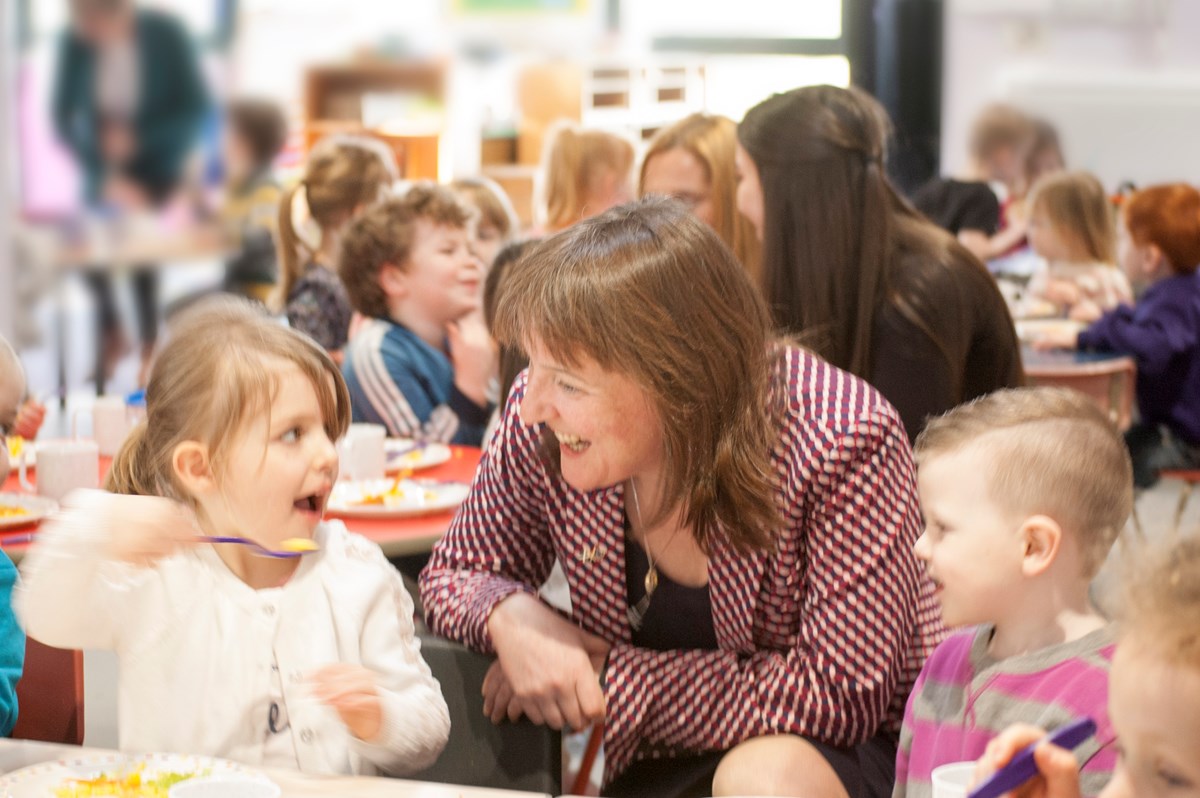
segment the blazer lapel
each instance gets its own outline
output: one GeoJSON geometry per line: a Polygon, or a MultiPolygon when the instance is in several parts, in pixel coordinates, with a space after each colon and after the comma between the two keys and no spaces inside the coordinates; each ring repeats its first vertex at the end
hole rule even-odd
{"type": "Polygon", "coordinates": [[[748,654],[755,650],[753,620],[768,556],[768,552],[756,551],[750,554],[740,554],[724,540],[718,540],[713,543],[709,564],[709,589],[715,632],[720,649],[748,654]]]}
{"type": "Polygon", "coordinates": [[[566,505],[564,515],[572,534],[568,537],[568,550],[560,552],[563,567],[569,577],[573,614],[589,631],[615,643],[631,642],[631,632],[626,615],[627,597],[625,574],[624,503],[622,488],[616,487],[589,493],[581,493],[567,488],[559,497],[566,505]],[[579,524],[573,519],[587,519],[579,524]]]}

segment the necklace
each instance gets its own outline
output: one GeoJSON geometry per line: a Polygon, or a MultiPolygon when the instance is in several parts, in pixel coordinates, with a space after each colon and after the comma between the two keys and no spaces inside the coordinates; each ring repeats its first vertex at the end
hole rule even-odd
{"type": "MultiPolygon", "coordinates": [[[[654,593],[658,585],[658,573],[653,553],[643,527],[643,544],[646,552],[649,565],[643,584],[645,592],[642,598],[636,604],[627,607],[627,617],[632,628],[636,631],[640,629],[654,593]]],[[[630,477],[631,492],[634,502],[634,506],[638,519],[638,525],[642,526],[644,518],[640,507],[635,479],[630,477]]],[[[660,553],[664,553],[670,547],[680,528],[676,527],[660,553]]]]}

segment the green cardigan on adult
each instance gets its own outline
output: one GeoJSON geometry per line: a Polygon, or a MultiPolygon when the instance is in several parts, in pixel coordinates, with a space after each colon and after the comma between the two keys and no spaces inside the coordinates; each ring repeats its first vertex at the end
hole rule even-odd
{"type": "MultiPolygon", "coordinates": [[[[186,30],[173,16],[149,10],[136,11],[135,33],[140,84],[132,126],[137,148],[122,172],[154,197],[160,197],[179,181],[187,156],[201,130],[209,103],[196,51],[186,30]]],[[[85,176],[85,197],[89,203],[100,200],[106,172],[99,139],[100,123],[96,106],[96,48],[69,30],[64,34],[59,48],[57,76],[53,98],[53,118],[58,135],[79,161],[85,176]]]]}

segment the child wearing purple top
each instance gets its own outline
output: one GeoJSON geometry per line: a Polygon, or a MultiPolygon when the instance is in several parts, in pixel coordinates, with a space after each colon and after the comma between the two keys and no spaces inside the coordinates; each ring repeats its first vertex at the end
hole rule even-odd
{"type": "Polygon", "coordinates": [[[1043,348],[1057,347],[1085,349],[1129,355],[1136,359],[1140,422],[1125,434],[1133,463],[1135,485],[1148,488],[1157,482],[1159,471],[1166,468],[1200,468],[1200,273],[1200,191],[1187,184],[1153,186],[1132,195],[1124,203],[1118,242],[1118,260],[1133,285],[1145,291],[1135,306],[1123,304],[1104,314],[1083,332],[1049,336],[1038,345],[1043,348]]]}
{"type": "Polygon", "coordinates": [[[1076,750],[1083,776],[1083,796],[1095,796],[1109,779],[1117,758],[1106,708],[1108,673],[1114,646],[1111,628],[1089,599],[1089,585],[1130,514],[1133,500],[1130,460],[1120,436],[1101,410],[1083,395],[1061,389],[1041,388],[999,391],[930,421],[917,441],[918,487],[926,527],[915,548],[933,582],[947,627],[972,627],[944,641],[927,661],[909,697],[899,743],[894,798],[930,798],[932,770],[940,765],[977,759],[996,735],[1018,721],[1051,730],[1086,716],[1098,722],[1098,734],[1076,750]]]}

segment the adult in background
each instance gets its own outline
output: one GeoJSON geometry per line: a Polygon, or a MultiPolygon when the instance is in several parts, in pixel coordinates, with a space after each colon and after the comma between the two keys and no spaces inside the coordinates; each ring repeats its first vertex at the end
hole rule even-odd
{"type": "Polygon", "coordinates": [[[890,796],[898,723],[914,677],[942,633],[931,591],[915,560],[913,545],[921,527],[909,446],[894,408],[864,382],[773,336],[767,308],[744,270],[711,229],[674,201],[652,197],[579,223],[533,248],[507,272],[495,322],[499,342],[523,348],[531,366],[513,387],[497,436],[484,455],[469,496],[421,576],[422,594],[431,630],[499,656],[484,682],[485,710],[496,720],[526,716],[539,723],[577,728],[604,717],[605,795],[717,795],[890,796]],[[569,585],[573,614],[561,617],[536,596],[557,556],[569,585]]]}
{"type": "Polygon", "coordinates": [[[695,113],[661,130],[655,135],[643,160],[638,185],[639,196],[658,195],[673,197],[686,205],[695,215],[714,229],[754,279],[760,276],[760,244],[752,224],[736,207],[736,173],[734,161],[737,138],[737,124],[724,116],[695,113]]]}
{"type": "Polygon", "coordinates": [[[774,96],[749,110],[738,131],[739,208],[754,223],[763,243],[764,292],[777,323],[831,363],[868,381],[897,409],[911,440],[921,431],[926,418],[998,389],[1019,386],[1023,379],[1019,347],[1006,305],[993,280],[979,261],[948,234],[920,215],[889,183],[883,164],[890,123],[880,103],[858,90],[814,85],[774,96]]]}
{"type": "MultiPolygon", "coordinates": [[[[209,104],[198,60],[188,33],[178,20],[161,12],[137,8],[133,0],[70,0],[71,25],[59,44],[57,76],[53,96],[53,118],[58,135],[77,160],[83,173],[85,203],[90,206],[106,205],[120,212],[159,206],[173,193],[183,174],[185,162],[201,130],[209,104]]],[[[97,299],[98,343],[97,384],[102,384],[128,346],[114,303],[110,275],[99,269],[86,274],[97,299]]],[[[157,333],[157,274],[151,266],[134,269],[133,282],[142,347],[143,372],[148,363],[157,333]]]]}

